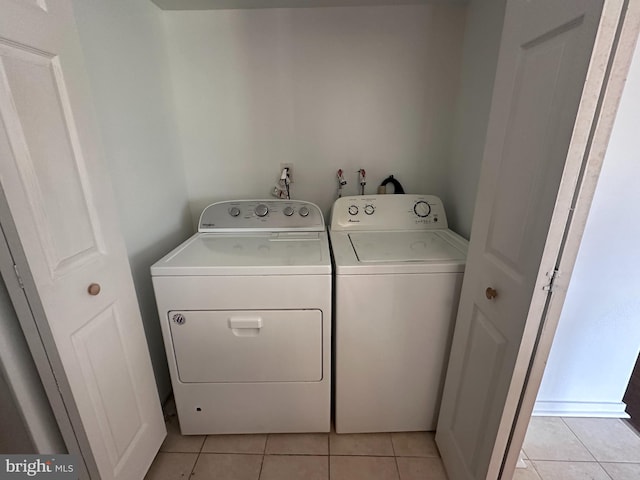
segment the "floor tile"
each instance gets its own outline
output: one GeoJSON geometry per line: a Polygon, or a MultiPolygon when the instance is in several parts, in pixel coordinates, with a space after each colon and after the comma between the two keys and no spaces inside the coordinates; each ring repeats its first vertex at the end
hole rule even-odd
{"type": "Polygon", "coordinates": [[[208,435],[202,448],[202,452],[211,453],[232,453],[255,454],[264,454],[267,435],[261,434],[256,435],[208,435]]]}
{"type": "Polygon", "coordinates": [[[400,480],[448,480],[440,458],[423,458],[397,457],[397,464],[399,472],[400,480]]]}
{"type": "Polygon", "coordinates": [[[589,452],[564,422],[560,417],[532,417],[530,421],[523,448],[528,458],[534,460],[591,461],[595,460],[589,452]]]}
{"type": "Polygon", "coordinates": [[[640,463],[601,463],[601,465],[613,480],[636,480],[640,479],[640,463]]]}
{"type": "Polygon", "coordinates": [[[530,460],[523,460],[524,465],[525,463],[525,468],[516,468],[513,478],[513,480],[541,480],[541,478],[530,460]]]}
{"type": "Polygon", "coordinates": [[[565,418],[564,420],[569,427],[589,450],[596,460],[604,462],[625,462],[640,463],[640,437],[625,423],[618,419],[594,418],[565,418]]]}
{"type": "Polygon", "coordinates": [[[318,456],[304,455],[300,456],[286,455],[266,455],[264,458],[260,480],[328,480],[329,476],[329,456],[318,456]]]}
{"type": "Polygon", "coordinates": [[[167,432],[167,436],[160,449],[161,452],[180,452],[187,453],[194,452],[199,453],[205,440],[205,435],[181,435],[179,428],[178,420],[177,416],[171,416],[166,423],[167,432]]]}
{"type": "Polygon", "coordinates": [[[391,437],[394,451],[396,456],[421,457],[440,457],[435,442],[435,436],[434,432],[403,432],[401,433],[392,433],[391,437]]]}
{"type": "Polygon", "coordinates": [[[266,446],[266,454],[287,454],[318,455],[329,455],[329,435],[325,433],[311,433],[309,434],[269,434],[266,446]]]}
{"type": "Polygon", "coordinates": [[[532,461],[542,480],[612,480],[597,462],[574,462],[552,461],[532,461]]]}
{"type": "Polygon", "coordinates": [[[263,457],[261,455],[221,454],[202,453],[199,457],[194,470],[194,478],[206,480],[210,479],[221,480],[258,480],[260,473],[263,457]]]}
{"type": "Polygon", "coordinates": [[[391,440],[391,435],[387,433],[346,434],[342,434],[330,433],[330,455],[357,455],[380,456],[393,456],[394,452],[391,440]]]}
{"type": "Polygon", "coordinates": [[[173,453],[159,452],[145,477],[145,480],[173,480],[188,479],[192,471],[198,457],[198,453],[173,453]]]}
{"type": "Polygon", "coordinates": [[[330,459],[330,476],[331,480],[398,480],[399,478],[395,458],[391,457],[344,456],[332,456],[330,459]]]}

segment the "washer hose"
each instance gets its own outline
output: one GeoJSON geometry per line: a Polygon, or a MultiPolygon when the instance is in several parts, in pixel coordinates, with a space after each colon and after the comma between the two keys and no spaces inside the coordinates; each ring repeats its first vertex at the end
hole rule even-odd
{"type": "Polygon", "coordinates": [[[402,186],[399,181],[396,180],[393,176],[394,175],[391,175],[381,182],[380,187],[386,187],[387,183],[392,183],[394,187],[394,194],[404,194],[405,192],[402,186]]]}

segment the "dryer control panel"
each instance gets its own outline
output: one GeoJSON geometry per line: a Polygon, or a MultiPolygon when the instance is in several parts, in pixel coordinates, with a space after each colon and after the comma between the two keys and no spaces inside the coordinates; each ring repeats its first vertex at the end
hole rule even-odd
{"type": "Polygon", "coordinates": [[[332,207],[331,220],[331,229],[336,231],[345,230],[411,230],[444,229],[448,228],[445,211],[441,201],[437,196],[430,195],[396,194],[390,195],[352,196],[339,198],[332,207]]]}
{"type": "Polygon", "coordinates": [[[288,231],[324,231],[325,227],[324,219],[321,210],[314,203],[296,200],[236,200],[219,202],[207,206],[203,211],[200,217],[198,231],[211,233],[265,231],[279,232],[288,231]]]}

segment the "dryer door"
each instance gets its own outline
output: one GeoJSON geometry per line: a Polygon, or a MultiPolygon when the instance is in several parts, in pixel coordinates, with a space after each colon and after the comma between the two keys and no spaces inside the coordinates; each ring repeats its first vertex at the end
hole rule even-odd
{"type": "Polygon", "coordinates": [[[208,311],[172,311],[168,313],[174,351],[180,382],[187,383],[305,382],[321,381],[323,377],[322,364],[322,312],[318,310],[291,310],[229,311],[212,310],[208,311]]]}

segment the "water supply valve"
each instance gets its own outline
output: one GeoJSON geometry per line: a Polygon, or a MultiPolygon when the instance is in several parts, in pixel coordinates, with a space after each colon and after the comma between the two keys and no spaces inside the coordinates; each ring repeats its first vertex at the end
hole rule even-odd
{"type": "Polygon", "coordinates": [[[338,190],[337,194],[338,198],[341,198],[342,194],[342,189],[347,183],[347,182],[344,176],[343,171],[342,169],[338,169],[337,174],[338,186],[338,190]]]}
{"type": "Polygon", "coordinates": [[[365,191],[366,179],[366,174],[365,170],[361,168],[361,169],[358,170],[359,176],[359,182],[361,189],[361,195],[364,195],[365,191]]]}

